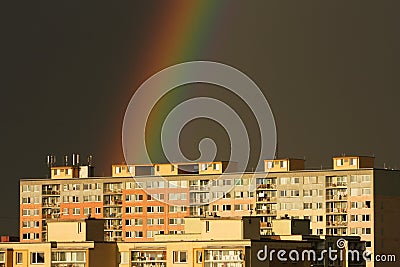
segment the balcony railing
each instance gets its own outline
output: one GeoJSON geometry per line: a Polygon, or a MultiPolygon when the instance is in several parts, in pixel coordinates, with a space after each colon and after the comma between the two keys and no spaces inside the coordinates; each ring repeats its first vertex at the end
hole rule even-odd
{"type": "Polygon", "coordinates": [[[120,230],[122,229],[122,225],[106,225],[105,228],[107,230],[120,230]]]}
{"type": "Polygon", "coordinates": [[[257,209],[257,214],[270,215],[276,215],[276,210],[261,209],[257,209]]]}
{"type": "Polygon", "coordinates": [[[42,190],[42,195],[60,195],[60,190],[42,190]]]}
{"type": "Polygon", "coordinates": [[[42,218],[45,219],[58,219],[60,218],[60,214],[42,214],[42,218]]]}
{"type": "Polygon", "coordinates": [[[51,202],[53,203],[43,202],[42,205],[44,207],[59,207],[60,205],[60,203],[58,202],[53,202],[55,203],[51,202]]]}
{"type": "Polygon", "coordinates": [[[115,194],[122,193],[122,188],[104,188],[104,194],[115,194]]]}
{"type": "Polygon", "coordinates": [[[210,189],[210,186],[208,185],[204,186],[206,185],[200,186],[202,185],[198,186],[200,185],[192,185],[188,188],[191,190],[196,191],[207,191],[207,193],[210,189]]]}
{"type": "Polygon", "coordinates": [[[346,227],[347,225],[347,221],[327,221],[326,224],[327,227],[346,227]]]}
{"type": "Polygon", "coordinates": [[[347,187],[347,182],[327,182],[326,185],[326,187],[347,187]]]}
{"type": "Polygon", "coordinates": [[[326,196],[326,200],[341,201],[346,201],[347,199],[347,194],[342,194],[344,195],[328,195],[326,196]]]}
{"type": "Polygon", "coordinates": [[[122,205],[122,200],[116,200],[114,201],[104,201],[104,205],[107,206],[113,206],[122,205]]]}
{"type": "Polygon", "coordinates": [[[265,197],[257,197],[257,202],[277,202],[277,198],[275,197],[263,196],[265,197]]]}
{"type": "Polygon", "coordinates": [[[327,208],[326,211],[328,213],[347,213],[347,208],[327,208]]]}
{"type": "Polygon", "coordinates": [[[257,184],[257,189],[276,189],[276,185],[274,184],[259,184],[258,186],[257,184]]]}
{"type": "Polygon", "coordinates": [[[270,222],[261,222],[260,224],[260,228],[271,228],[272,227],[272,223],[270,222]]]}
{"type": "Polygon", "coordinates": [[[104,213],[104,217],[107,218],[122,218],[122,213],[104,213]]]}

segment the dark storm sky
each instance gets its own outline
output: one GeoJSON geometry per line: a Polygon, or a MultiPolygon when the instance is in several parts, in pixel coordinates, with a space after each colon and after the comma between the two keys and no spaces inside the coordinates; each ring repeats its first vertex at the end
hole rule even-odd
{"type": "Polygon", "coordinates": [[[320,1],[257,1],[239,5],[239,1],[222,4],[223,14],[208,27],[223,29],[208,40],[208,48],[191,55],[171,57],[170,62],[143,62],[151,58],[149,41],[161,33],[166,22],[176,6],[170,2],[142,1],[112,2],[112,4],[50,1],[28,1],[3,5],[0,9],[1,122],[0,157],[3,184],[0,188],[0,234],[17,234],[18,214],[18,178],[46,176],[45,158],[50,152],[59,156],[76,152],[84,156],[93,154],[98,175],[110,174],[110,164],[123,161],[120,144],[122,121],[125,109],[136,88],[151,75],[167,66],[190,60],[213,60],[236,67],[254,80],[262,89],[270,104],[276,120],[280,156],[307,157],[307,167],[331,166],[331,156],[343,153],[349,154],[376,155],[376,167],[388,166],[400,168],[399,147],[400,126],[398,120],[400,91],[399,68],[400,22],[398,1],[336,1],[328,3],[320,1]],[[143,64],[150,67],[143,71],[143,64]]]}

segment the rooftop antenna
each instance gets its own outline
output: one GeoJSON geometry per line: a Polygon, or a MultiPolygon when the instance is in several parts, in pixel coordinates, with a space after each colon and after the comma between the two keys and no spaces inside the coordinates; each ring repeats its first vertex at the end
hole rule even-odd
{"type": "Polygon", "coordinates": [[[51,168],[55,165],[56,161],[56,159],[55,155],[48,155],[47,158],[48,173],[48,177],[51,177],[51,168]]]}
{"type": "Polygon", "coordinates": [[[92,155],[89,155],[87,159],[87,162],[88,166],[92,166],[93,159],[92,155]]]}

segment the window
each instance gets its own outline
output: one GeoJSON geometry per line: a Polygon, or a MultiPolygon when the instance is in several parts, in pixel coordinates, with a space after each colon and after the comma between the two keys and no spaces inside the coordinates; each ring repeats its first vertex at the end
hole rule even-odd
{"type": "Polygon", "coordinates": [[[143,211],[143,207],[139,206],[138,206],[136,207],[135,208],[135,213],[142,213],[143,211]]]}
{"type": "Polygon", "coordinates": [[[236,204],[234,205],[235,211],[243,211],[244,209],[244,205],[242,204],[236,204]]]}
{"type": "Polygon", "coordinates": [[[287,161],[280,161],[280,168],[286,168],[287,166],[287,161]]]}
{"type": "Polygon", "coordinates": [[[63,215],[69,215],[69,209],[67,208],[63,208],[63,215]]]}
{"type": "Polygon", "coordinates": [[[362,215],[362,220],[363,222],[367,222],[370,221],[370,215],[362,215]]]}
{"type": "Polygon", "coordinates": [[[363,188],[362,191],[362,195],[370,195],[371,193],[371,189],[369,188],[363,188]]]}
{"type": "Polygon", "coordinates": [[[132,236],[132,232],[128,231],[127,231],[125,235],[127,239],[128,238],[131,238],[132,236]]]}
{"type": "Polygon", "coordinates": [[[371,180],[371,176],[369,175],[362,175],[361,177],[361,181],[364,182],[370,182],[371,180]]]}
{"type": "Polygon", "coordinates": [[[350,161],[350,165],[352,166],[356,166],[357,164],[357,159],[355,158],[351,158],[350,161]]]}
{"type": "Polygon", "coordinates": [[[208,221],[206,221],[206,232],[209,232],[210,230],[210,222],[208,221]]]}
{"type": "Polygon", "coordinates": [[[19,264],[23,264],[23,256],[22,252],[16,252],[16,263],[19,264]]]}
{"type": "Polygon", "coordinates": [[[352,183],[356,183],[357,181],[357,176],[355,175],[351,175],[350,178],[350,182],[352,183]]]}
{"type": "Polygon", "coordinates": [[[217,170],[216,171],[220,170],[220,164],[218,164],[214,163],[213,166],[213,170],[217,170]]]}
{"type": "Polygon", "coordinates": [[[95,210],[95,214],[101,214],[101,208],[100,207],[96,207],[95,210]]]}
{"type": "Polygon", "coordinates": [[[357,222],[358,220],[358,215],[351,215],[350,220],[353,222],[357,222]]]}
{"type": "Polygon", "coordinates": [[[116,168],[115,166],[115,173],[119,174],[120,172],[121,174],[121,167],[117,166],[116,168]]]}
{"type": "Polygon", "coordinates": [[[273,161],[269,161],[268,163],[267,161],[267,168],[270,169],[274,167],[273,161]]]}
{"type": "Polygon", "coordinates": [[[296,197],[299,196],[299,190],[291,190],[291,195],[292,197],[296,197]]]}
{"type": "Polygon", "coordinates": [[[314,190],[303,190],[303,195],[304,197],[311,196],[312,196],[312,191],[314,190]]]}
{"type": "Polygon", "coordinates": [[[323,216],[317,216],[317,222],[323,222],[323,216]]]}
{"type": "Polygon", "coordinates": [[[73,215],[80,215],[80,208],[73,208],[73,215]]]}
{"type": "Polygon", "coordinates": [[[304,203],[304,209],[312,209],[312,203],[304,203]]]}
{"type": "Polygon", "coordinates": [[[133,221],[135,226],[142,226],[143,224],[143,219],[134,219],[133,221]]]}
{"type": "Polygon", "coordinates": [[[78,203],[79,201],[79,197],[77,196],[73,196],[72,199],[73,204],[74,203],[78,203]]]}
{"type": "Polygon", "coordinates": [[[300,178],[298,177],[293,177],[292,180],[292,184],[299,184],[300,180],[300,178]]]}
{"type": "Polygon", "coordinates": [[[244,192],[240,192],[242,191],[238,192],[235,192],[235,197],[236,199],[240,198],[244,198],[244,192]]]}
{"type": "Polygon", "coordinates": [[[130,252],[120,252],[120,264],[129,264],[130,252]]]}
{"type": "Polygon", "coordinates": [[[371,233],[371,228],[362,228],[362,234],[365,235],[370,235],[371,233]]]}
{"type": "Polygon", "coordinates": [[[322,202],[318,202],[317,205],[317,209],[323,209],[323,203],[322,202]]]}
{"type": "Polygon", "coordinates": [[[280,181],[282,185],[285,184],[289,184],[290,182],[290,178],[286,177],[282,177],[284,178],[280,178],[280,181]]]}
{"type": "Polygon", "coordinates": [[[157,165],[156,167],[156,171],[159,172],[160,170],[160,166],[157,165]]]}
{"type": "Polygon", "coordinates": [[[42,252],[32,252],[31,255],[31,263],[33,264],[44,263],[45,261],[44,257],[44,253],[42,252]]]}
{"type": "Polygon", "coordinates": [[[212,207],[212,211],[218,211],[219,209],[219,205],[213,205],[212,207]]]}
{"type": "Polygon", "coordinates": [[[316,231],[317,235],[323,235],[323,229],[317,229],[316,231]]]}
{"type": "Polygon", "coordinates": [[[187,251],[173,251],[173,262],[176,263],[187,263],[187,251]]]}
{"type": "Polygon", "coordinates": [[[135,237],[138,238],[142,238],[143,236],[143,232],[141,231],[135,231],[135,237]]]}
{"type": "Polygon", "coordinates": [[[128,214],[132,213],[132,208],[134,207],[126,207],[125,209],[125,213],[128,214]]]}
{"type": "Polygon", "coordinates": [[[91,208],[84,208],[84,215],[90,215],[91,213],[91,208]]]}
{"type": "Polygon", "coordinates": [[[30,192],[30,186],[28,185],[23,185],[22,188],[22,192],[30,192]]]}
{"type": "Polygon", "coordinates": [[[235,181],[235,185],[243,185],[243,179],[240,178],[238,179],[233,180],[235,181]]]}
{"type": "Polygon", "coordinates": [[[336,165],[339,166],[343,166],[343,164],[344,160],[342,159],[337,159],[336,161],[336,165]]]}
{"type": "Polygon", "coordinates": [[[280,196],[282,197],[286,197],[287,195],[287,191],[286,190],[282,190],[281,192],[280,190],[280,196]]]}
{"type": "Polygon", "coordinates": [[[222,205],[222,210],[225,211],[231,211],[231,205],[222,205]]]}
{"type": "Polygon", "coordinates": [[[171,165],[171,172],[174,172],[175,170],[175,165],[171,165]]]}

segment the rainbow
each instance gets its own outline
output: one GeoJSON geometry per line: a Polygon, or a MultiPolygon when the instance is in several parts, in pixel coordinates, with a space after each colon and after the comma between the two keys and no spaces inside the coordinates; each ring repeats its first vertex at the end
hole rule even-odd
{"type": "MultiPolygon", "coordinates": [[[[204,52],[212,48],[214,37],[218,32],[218,27],[216,27],[216,23],[218,16],[222,16],[222,1],[177,1],[172,4],[165,7],[161,15],[156,18],[153,26],[142,30],[152,32],[149,39],[142,40],[142,52],[135,53],[135,65],[139,65],[139,72],[135,72],[132,76],[134,79],[134,85],[129,86],[133,93],[137,88],[137,84],[140,84],[157,72],[169,66],[188,61],[197,60],[213,60],[208,58],[204,58],[204,52]],[[137,82],[140,77],[141,81],[137,82]]],[[[163,121],[166,115],[160,112],[148,121],[148,125],[146,129],[149,135],[146,135],[153,148],[157,147],[161,152],[159,136],[156,134],[151,134],[159,132],[148,130],[157,128],[163,121]]],[[[114,146],[108,151],[113,151],[110,155],[118,155],[111,160],[123,159],[122,152],[121,141],[118,146],[114,146]]],[[[175,103],[165,103],[163,108],[160,105],[160,110],[168,110],[167,106],[179,104],[179,96],[175,103]]]]}

